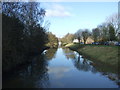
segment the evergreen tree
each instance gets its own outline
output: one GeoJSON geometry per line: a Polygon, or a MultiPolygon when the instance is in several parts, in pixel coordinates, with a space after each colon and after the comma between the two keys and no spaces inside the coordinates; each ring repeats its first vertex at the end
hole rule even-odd
{"type": "Polygon", "coordinates": [[[116,40],[115,31],[114,27],[111,25],[109,25],[109,40],[112,41],[116,40]]]}

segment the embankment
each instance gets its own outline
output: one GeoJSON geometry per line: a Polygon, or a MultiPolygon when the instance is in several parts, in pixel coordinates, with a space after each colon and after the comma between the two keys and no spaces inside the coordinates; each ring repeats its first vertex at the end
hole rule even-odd
{"type": "Polygon", "coordinates": [[[120,47],[118,46],[112,46],[98,45],[87,45],[73,44],[69,44],[65,46],[67,47],[75,51],[76,51],[86,57],[95,62],[100,64],[100,62],[102,66],[105,66],[106,65],[116,69],[118,69],[118,63],[120,66],[118,59],[119,61],[119,58],[120,54],[119,56],[120,52],[119,54],[120,47]]]}

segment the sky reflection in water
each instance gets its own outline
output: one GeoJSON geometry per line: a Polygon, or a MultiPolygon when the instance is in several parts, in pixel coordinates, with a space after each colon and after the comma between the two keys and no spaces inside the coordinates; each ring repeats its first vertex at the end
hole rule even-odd
{"type": "Polygon", "coordinates": [[[76,52],[72,51],[68,49],[66,49],[58,48],[58,49],[54,57],[56,58],[51,59],[49,62],[48,70],[50,85],[49,87],[54,88],[116,88],[118,87],[115,82],[111,80],[107,77],[101,74],[101,72],[97,71],[90,63],[92,62],[84,58],[76,52]]]}
{"type": "Polygon", "coordinates": [[[111,68],[108,72],[106,68],[110,68],[111,67],[107,67],[93,66],[92,61],[89,60],[85,58],[81,55],[74,51],[72,51],[66,48],[59,48],[57,49],[50,49],[44,54],[37,56],[36,56],[32,59],[32,63],[30,63],[27,67],[27,65],[14,73],[13,75],[6,78],[5,76],[4,78],[3,87],[6,88],[47,88],[116,88],[119,86],[115,83],[117,83],[117,74],[113,73],[111,70],[111,68]]]}

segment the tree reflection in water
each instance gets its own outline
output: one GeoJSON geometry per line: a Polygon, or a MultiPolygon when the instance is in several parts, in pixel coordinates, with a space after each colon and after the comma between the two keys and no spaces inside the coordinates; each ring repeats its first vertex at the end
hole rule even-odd
{"type": "Polygon", "coordinates": [[[64,48],[63,51],[65,55],[68,59],[71,59],[73,63],[77,70],[81,70],[87,72],[88,71],[92,71],[90,72],[95,73],[99,72],[103,75],[106,76],[113,81],[115,81],[116,85],[117,84],[119,83],[119,79],[118,76],[119,78],[117,71],[119,70],[117,69],[112,68],[112,69],[107,65],[102,65],[104,64],[100,65],[100,62],[92,62],[84,57],[83,57],[78,53],[71,50],[67,48],[64,48]]]}
{"type": "MultiPolygon", "coordinates": [[[[26,66],[22,68],[14,75],[8,79],[4,80],[6,82],[3,82],[3,88],[34,88],[46,88],[52,86],[50,85],[51,81],[50,82],[51,78],[49,78],[50,74],[50,72],[57,73],[59,74],[59,77],[61,77],[65,71],[69,71],[69,69],[65,69],[65,68],[60,66],[54,67],[51,70],[50,68],[48,73],[48,60],[53,60],[53,58],[55,58],[56,53],[57,49],[49,49],[45,54],[33,57],[35,58],[30,60],[32,60],[32,63],[27,66],[25,65],[26,66]],[[61,69],[62,67],[62,69],[60,72],[59,68],[61,69]],[[61,76],[61,72],[64,72],[62,74],[61,76]]],[[[63,52],[66,57],[66,58],[63,59],[67,60],[65,59],[72,61],[73,64],[77,70],[87,72],[89,71],[93,73],[101,73],[99,74],[103,75],[113,81],[117,84],[118,82],[118,74],[114,73],[108,69],[109,67],[102,65],[103,66],[99,65],[98,66],[99,62],[93,62],[87,59],[81,55],[74,51],[70,50],[67,48],[62,48],[63,52]]],[[[54,75],[53,78],[55,78],[54,75]]],[[[58,78],[58,75],[57,76],[58,78]]]]}
{"type": "Polygon", "coordinates": [[[75,67],[79,70],[86,71],[84,72],[91,71],[92,73],[96,73],[97,72],[95,68],[90,64],[91,62],[85,58],[82,58],[82,56],[78,54],[78,58],[77,58],[73,60],[72,61],[75,67]]]}
{"type": "Polygon", "coordinates": [[[52,49],[48,49],[45,55],[47,61],[48,60],[52,60],[54,57],[55,59],[57,48],[50,48],[52,49]]]}
{"type": "Polygon", "coordinates": [[[68,49],[68,48],[64,48],[62,49],[64,54],[68,60],[71,59],[76,59],[74,51],[68,49]]]}
{"type": "Polygon", "coordinates": [[[6,85],[2,87],[5,88],[40,88],[49,87],[49,79],[47,71],[48,71],[47,67],[48,65],[46,60],[44,60],[44,56],[42,55],[38,55],[40,56],[37,56],[33,59],[31,64],[29,66],[25,67],[18,71],[16,77],[14,74],[11,79],[11,76],[9,80],[8,78],[5,83],[4,81],[5,84],[2,85],[6,85]]]}
{"type": "Polygon", "coordinates": [[[67,48],[64,48],[63,51],[65,55],[68,59],[71,59],[75,67],[79,70],[88,71],[94,71],[95,73],[95,69],[93,70],[92,70],[93,68],[90,64],[90,63],[86,58],[82,58],[81,55],[78,54],[78,53],[71,50],[67,48]]]}

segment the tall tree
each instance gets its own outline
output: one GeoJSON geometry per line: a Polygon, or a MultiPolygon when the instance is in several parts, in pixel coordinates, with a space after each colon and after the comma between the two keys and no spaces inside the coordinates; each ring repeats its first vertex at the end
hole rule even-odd
{"type": "Polygon", "coordinates": [[[86,30],[82,31],[82,35],[84,42],[85,45],[86,41],[90,34],[88,30],[89,29],[84,29],[86,30]]]}
{"type": "Polygon", "coordinates": [[[98,26],[98,27],[100,31],[100,41],[105,42],[109,40],[109,26],[108,28],[109,24],[107,23],[102,23],[102,24],[98,26]]]}
{"type": "Polygon", "coordinates": [[[107,23],[112,25],[115,31],[115,35],[117,36],[120,31],[118,26],[119,22],[118,13],[114,13],[113,15],[109,16],[106,20],[107,23]]]}
{"type": "Polygon", "coordinates": [[[3,64],[5,68],[9,69],[14,66],[16,66],[21,63],[25,62],[25,59],[21,59],[21,57],[24,57],[30,53],[34,54],[35,53],[40,53],[44,50],[46,42],[47,42],[47,37],[46,30],[42,25],[42,23],[44,19],[45,14],[45,10],[40,7],[40,3],[36,2],[3,2],[2,5],[3,23],[3,51],[4,55],[3,58],[4,62],[3,64]]]}
{"type": "Polygon", "coordinates": [[[80,40],[82,39],[82,29],[80,29],[74,34],[76,39],[78,39],[78,40],[80,44],[80,40]]]}
{"type": "Polygon", "coordinates": [[[100,32],[98,28],[94,28],[96,29],[92,29],[92,36],[94,40],[94,42],[97,42],[99,38],[100,34],[100,32]]]}
{"type": "Polygon", "coordinates": [[[34,30],[30,30],[37,25],[39,25],[41,28],[43,20],[43,19],[45,15],[45,10],[42,8],[40,8],[40,3],[36,2],[3,2],[2,8],[2,12],[9,16],[12,16],[17,18],[22,22],[24,23],[25,27],[26,28],[24,32],[29,35],[31,35],[33,31],[34,30]]]}
{"type": "Polygon", "coordinates": [[[9,70],[12,67],[16,66],[17,63],[20,63],[25,60],[22,58],[25,56],[23,55],[27,53],[25,52],[24,51],[23,42],[23,38],[24,34],[23,33],[24,25],[19,21],[20,20],[14,17],[9,17],[2,13],[2,37],[3,35],[2,40],[2,49],[3,55],[2,57],[3,61],[2,63],[3,67],[3,71],[9,70]]]}
{"type": "Polygon", "coordinates": [[[116,40],[115,31],[114,27],[111,25],[109,25],[109,40],[112,41],[116,40]]]}

